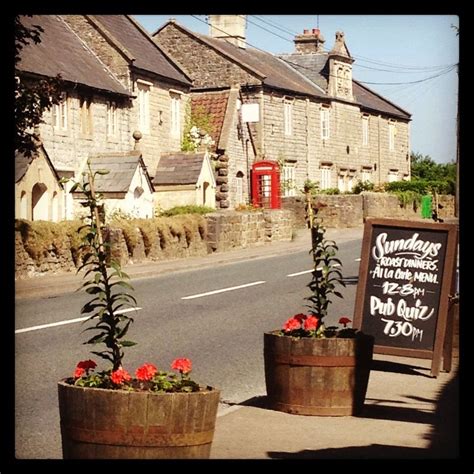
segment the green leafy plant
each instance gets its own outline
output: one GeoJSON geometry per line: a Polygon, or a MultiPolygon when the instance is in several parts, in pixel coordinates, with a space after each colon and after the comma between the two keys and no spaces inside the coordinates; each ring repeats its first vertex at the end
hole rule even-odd
{"type": "Polygon", "coordinates": [[[105,349],[90,352],[111,363],[111,367],[102,371],[95,372],[97,365],[95,361],[89,359],[78,363],[73,376],[66,380],[70,383],[84,387],[175,392],[199,391],[199,385],[190,379],[191,363],[189,359],[176,359],[172,365],[172,369],[179,371],[181,376],[158,370],[153,364],[146,363],[136,370],[136,378],[132,377],[123,367],[124,348],[136,345],[136,343],[126,338],[133,318],[124,313],[124,309],[136,306],[136,299],[130,292],[133,288],[128,281],[129,277],[121,268],[120,264],[114,261],[109,262],[108,243],[103,241],[103,223],[99,213],[102,195],[95,192],[95,180],[97,175],[108,174],[107,170],[92,171],[88,162],[88,171],[83,174],[84,180],[73,184],[71,192],[78,190],[84,195],[82,205],[89,210],[84,224],[78,231],[85,230],[84,241],[80,248],[84,252],[82,264],[77,271],[86,270],[83,278],[87,280],[80,286],[93,298],[82,306],[81,314],[89,315],[87,321],[96,323],[84,330],[97,332],[83,344],[95,346],[100,344],[105,345],[105,349]]]}
{"type": "Polygon", "coordinates": [[[312,294],[306,298],[310,315],[298,314],[288,319],[279,334],[294,337],[314,337],[318,338],[331,337],[355,337],[356,330],[345,327],[352,321],[346,317],[341,317],[338,322],[344,326],[341,330],[336,326],[325,327],[323,320],[327,315],[332,296],[343,298],[342,293],[336,289],[338,285],[345,287],[341,270],[342,262],[337,256],[338,247],[334,241],[325,238],[326,229],[317,215],[320,209],[327,205],[320,203],[314,203],[309,191],[305,194],[307,202],[306,207],[309,227],[311,232],[312,247],[310,251],[313,261],[312,278],[308,286],[312,294]]]}
{"type": "Polygon", "coordinates": [[[354,194],[360,194],[361,192],[368,191],[373,191],[374,189],[374,183],[371,182],[367,180],[365,181],[358,181],[356,185],[353,187],[352,192],[354,194]]]}

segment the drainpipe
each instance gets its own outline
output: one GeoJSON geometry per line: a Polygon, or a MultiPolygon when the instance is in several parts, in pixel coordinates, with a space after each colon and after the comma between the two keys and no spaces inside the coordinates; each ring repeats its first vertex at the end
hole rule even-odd
{"type": "Polygon", "coordinates": [[[310,160],[309,134],[310,133],[309,128],[309,114],[310,102],[308,98],[306,98],[305,118],[306,120],[306,128],[305,132],[306,138],[306,180],[309,180],[310,172],[309,168],[310,160]]]}
{"type": "Polygon", "coordinates": [[[264,101],[263,86],[259,92],[260,114],[259,128],[258,126],[259,136],[260,152],[262,156],[261,155],[260,159],[264,156],[266,155],[265,145],[264,132],[264,101]]]}
{"type": "Polygon", "coordinates": [[[377,163],[377,167],[378,183],[380,186],[381,182],[381,123],[382,119],[380,113],[378,116],[378,155],[377,159],[378,159],[377,163]]]}

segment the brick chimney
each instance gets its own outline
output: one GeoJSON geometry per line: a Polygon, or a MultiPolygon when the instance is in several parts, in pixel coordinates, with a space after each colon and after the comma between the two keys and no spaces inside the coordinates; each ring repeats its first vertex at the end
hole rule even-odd
{"type": "Polygon", "coordinates": [[[240,48],[245,49],[246,47],[246,15],[209,15],[209,35],[214,38],[224,39],[240,48]]]}
{"type": "Polygon", "coordinates": [[[303,34],[297,35],[294,40],[296,53],[303,54],[310,54],[319,53],[323,52],[323,45],[325,40],[319,29],[313,28],[312,30],[306,29],[304,30],[303,34]]]}

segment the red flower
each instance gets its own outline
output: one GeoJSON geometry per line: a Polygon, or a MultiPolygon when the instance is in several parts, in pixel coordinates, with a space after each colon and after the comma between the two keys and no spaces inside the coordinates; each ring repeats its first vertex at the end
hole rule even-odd
{"type": "Polygon", "coordinates": [[[157,367],[152,364],[146,363],[142,365],[144,366],[139,367],[136,371],[136,376],[138,380],[145,381],[151,380],[153,377],[157,372],[157,367]]]}
{"type": "Polygon", "coordinates": [[[315,330],[317,329],[319,321],[319,318],[318,318],[314,316],[310,316],[305,320],[304,325],[304,329],[308,331],[315,330]]]}
{"type": "Polygon", "coordinates": [[[180,359],[175,359],[171,365],[171,368],[180,372],[183,374],[187,374],[187,373],[191,372],[192,367],[192,363],[190,359],[184,358],[178,358],[180,359]]]}
{"type": "Polygon", "coordinates": [[[301,324],[305,320],[307,316],[305,314],[301,313],[298,314],[292,317],[295,319],[301,324]]]}
{"type": "Polygon", "coordinates": [[[77,366],[74,373],[74,378],[77,379],[83,376],[86,372],[84,368],[77,366]]]}
{"type": "Polygon", "coordinates": [[[89,360],[80,361],[77,365],[77,368],[81,368],[87,370],[94,369],[97,365],[95,362],[95,361],[89,359],[89,360]]]}
{"type": "Polygon", "coordinates": [[[352,322],[349,318],[345,317],[341,317],[339,320],[339,324],[343,324],[345,328],[348,323],[352,322]]]}
{"type": "Polygon", "coordinates": [[[285,322],[283,326],[283,330],[286,332],[289,332],[293,330],[300,329],[301,325],[301,324],[296,317],[292,317],[285,322]]]}
{"type": "Polygon", "coordinates": [[[127,371],[122,368],[120,368],[113,372],[112,372],[110,377],[113,383],[117,385],[121,385],[124,381],[128,381],[132,379],[130,375],[127,371]]]}

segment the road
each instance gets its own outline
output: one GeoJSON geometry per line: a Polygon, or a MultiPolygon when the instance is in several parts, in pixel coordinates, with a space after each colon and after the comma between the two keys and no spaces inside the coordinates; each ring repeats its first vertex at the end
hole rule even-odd
{"type": "MultiPolygon", "coordinates": [[[[162,275],[133,281],[139,309],[134,315],[135,320],[128,337],[137,342],[137,346],[125,350],[124,367],[131,372],[146,361],[166,370],[175,357],[189,357],[193,363],[193,380],[221,388],[222,410],[229,404],[239,403],[265,392],[263,360],[263,332],[281,327],[286,319],[299,312],[305,312],[312,261],[307,251],[221,265],[216,267],[162,275]]],[[[80,316],[80,309],[89,296],[83,293],[68,293],[50,297],[16,300],[15,335],[15,372],[16,382],[15,405],[15,441],[17,458],[61,458],[61,448],[56,385],[58,380],[72,374],[77,362],[90,357],[89,346],[81,345],[88,334],[81,333],[81,322],[63,324],[80,316]]],[[[339,245],[339,256],[343,262],[343,272],[348,284],[343,291],[344,299],[334,298],[326,324],[335,324],[341,315],[352,317],[359,262],[361,240],[352,240],[339,245]]]]}

